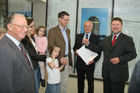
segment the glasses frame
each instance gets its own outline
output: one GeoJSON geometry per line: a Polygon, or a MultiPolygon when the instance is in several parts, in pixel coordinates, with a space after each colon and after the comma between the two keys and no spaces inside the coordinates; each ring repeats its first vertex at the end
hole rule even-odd
{"type": "Polygon", "coordinates": [[[19,25],[14,23],[10,23],[17,26],[21,28],[22,29],[26,28],[27,29],[31,28],[28,26],[19,25]]]}

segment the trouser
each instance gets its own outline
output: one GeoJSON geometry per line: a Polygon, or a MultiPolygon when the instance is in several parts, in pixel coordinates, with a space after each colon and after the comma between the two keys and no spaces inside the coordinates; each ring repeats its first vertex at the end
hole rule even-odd
{"type": "Polygon", "coordinates": [[[45,74],[44,65],[45,67],[44,62],[40,61],[39,61],[40,71],[41,75],[41,79],[45,79],[45,74]]]}
{"type": "MultiPolygon", "coordinates": [[[[65,66],[64,72],[63,70],[61,73],[61,84],[60,87],[61,85],[60,90],[61,92],[59,93],[67,93],[67,88],[69,75],[69,60],[68,59],[68,64],[66,65],[65,66]]],[[[69,58],[67,57],[66,57],[67,59],[69,58]]]]}
{"type": "Polygon", "coordinates": [[[106,79],[103,81],[104,85],[103,83],[104,89],[104,93],[124,93],[125,82],[113,82],[109,79],[106,79]]]}
{"type": "Polygon", "coordinates": [[[84,93],[84,89],[85,83],[84,85],[85,75],[87,76],[88,86],[88,92],[86,93],[94,93],[94,69],[89,70],[85,70],[81,68],[77,68],[78,84],[78,93],[84,93]]]}
{"type": "Polygon", "coordinates": [[[55,84],[51,84],[47,83],[47,85],[46,92],[44,93],[60,93],[60,83],[55,84]]]}
{"type": "Polygon", "coordinates": [[[36,93],[39,93],[40,82],[39,84],[40,80],[39,82],[40,78],[39,80],[39,73],[38,75],[39,68],[38,68],[34,70],[34,73],[35,81],[36,93]]]}

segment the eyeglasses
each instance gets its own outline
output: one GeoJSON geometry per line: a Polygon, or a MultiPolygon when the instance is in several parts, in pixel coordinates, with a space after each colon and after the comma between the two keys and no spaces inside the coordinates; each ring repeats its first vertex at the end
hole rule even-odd
{"type": "Polygon", "coordinates": [[[30,27],[28,26],[20,25],[12,23],[11,24],[18,26],[22,29],[26,28],[27,29],[30,27]]]}

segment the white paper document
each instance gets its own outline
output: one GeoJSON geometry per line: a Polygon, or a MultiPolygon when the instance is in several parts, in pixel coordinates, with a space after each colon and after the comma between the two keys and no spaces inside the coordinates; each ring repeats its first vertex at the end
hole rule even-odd
{"type": "Polygon", "coordinates": [[[84,47],[86,46],[84,45],[78,50],[77,51],[77,52],[82,59],[83,59],[86,64],[90,63],[88,62],[91,61],[96,57],[99,55],[97,53],[90,50],[84,47]]]}

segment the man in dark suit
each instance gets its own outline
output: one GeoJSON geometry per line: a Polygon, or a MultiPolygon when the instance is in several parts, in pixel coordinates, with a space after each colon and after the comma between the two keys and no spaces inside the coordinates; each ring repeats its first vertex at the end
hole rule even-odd
{"type": "Polygon", "coordinates": [[[61,92],[59,93],[67,93],[67,88],[69,73],[69,66],[72,66],[71,48],[70,32],[70,30],[67,26],[69,21],[69,14],[67,12],[63,11],[59,13],[58,12],[58,17],[59,25],[56,26],[50,29],[48,35],[48,49],[50,54],[53,48],[53,46],[57,45],[58,46],[60,47],[61,51],[58,57],[58,59],[60,63],[59,63],[60,65],[65,64],[65,70],[64,68],[62,72],[61,70],[61,92]]]}
{"type": "Polygon", "coordinates": [[[24,53],[22,52],[22,48],[24,49],[24,47],[20,48],[20,41],[24,38],[27,33],[28,26],[25,18],[24,15],[18,14],[12,14],[12,15],[8,17],[7,26],[7,32],[5,36],[0,41],[0,76],[1,74],[0,81],[0,93],[35,93],[34,75],[34,71],[32,67],[32,64],[30,64],[31,62],[27,59],[29,59],[29,55],[28,58],[24,56],[24,53]]]}
{"type": "Polygon", "coordinates": [[[103,65],[102,69],[102,73],[104,85],[104,93],[124,93],[125,82],[128,80],[129,73],[128,70],[128,62],[133,59],[137,56],[134,43],[132,37],[126,35],[122,33],[122,25],[123,23],[121,18],[117,17],[116,17],[112,19],[111,24],[112,35],[109,36],[105,38],[104,39],[100,44],[99,46],[95,46],[94,44],[89,44],[91,43],[86,42],[87,47],[95,52],[103,51],[104,55],[103,65]]]}
{"type": "Polygon", "coordinates": [[[83,46],[86,41],[88,41],[92,44],[98,45],[100,43],[100,39],[99,36],[95,35],[96,34],[91,33],[93,26],[92,22],[90,21],[85,21],[84,24],[84,29],[85,33],[79,34],[76,36],[76,40],[73,48],[74,51],[77,56],[76,63],[77,72],[78,80],[78,93],[84,93],[84,85],[85,75],[87,76],[88,84],[88,93],[94,93],[94,74],[95,64],[98,60],[100,58],[100,54],[102,53],[98,52],[99,55],[92,61],[88,63],[90,64],[85,65],[87,64],[82,60],[82,58],[77,54],[77,50],[83,46]]]}

